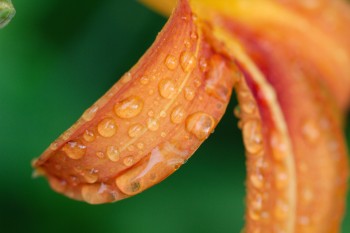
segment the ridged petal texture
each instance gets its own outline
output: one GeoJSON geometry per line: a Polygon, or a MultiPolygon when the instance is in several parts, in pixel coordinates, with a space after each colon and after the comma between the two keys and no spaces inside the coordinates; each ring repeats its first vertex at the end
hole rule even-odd
{"type": "MultiPolygon", "coordinates": [[[[219,1],[207,0],[181,0],[164,28],[152,46],[132,69],[128,72],[69,129],[64,133],[33,163],[38,172],[46,176],[54,190],[75,199],[97,204],[116,201],[139,193],[163,180],[185,163],[207,137],[211,134],[225,112],[232,90],[236,90],[239,105],[234,112],[240,119],[239,126],[242,130],[247,162],[246,233],[325,233],[338,232],[344,211],[348,173],[347,151],[342,130],[344,123],[344,114],[349,104],[350,81],[350,7],[346,2],[339,0],[330,1],[252,0],[219,1]]],[[[170,12],[172,0],[162,6],[162,1],[143,0],[166,14],[170,12]]]]}

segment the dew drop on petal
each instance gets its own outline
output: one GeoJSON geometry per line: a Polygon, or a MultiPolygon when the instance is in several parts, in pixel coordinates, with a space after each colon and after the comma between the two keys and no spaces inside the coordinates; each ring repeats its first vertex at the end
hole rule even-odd
{"type": "Polygon", "coordinates": [[[98,181],[98,171],[94,169],[90,169],[92,170],[84,171],[82,175],[86,182],[92,184],[98,181]]]}
{"type": "Polygon", "coordinates": [[[91,121],[95,116],[99,108],[97,105],[94,105],[92,106],[83,113],[82,118],[86,121],[91,121]]]}
{"type": "Polygon", "coordinates": [[[321,137],[320,130],[319,128],[314,120],[307,120],[309,121],[305,121],[302,127],[302,133],[304,137],[308,142],[313,143],[317,142],[317,140],[321,137]]]}
{"type": "Polygon", "coordinates": [[[140,79],[140,83],[144,85],[147,85],[149,82],[149,78],[146,76],[142,76],[140,79]]]}
{"type": "Polygon", "coordinates": [[[81,190],[81,194],[83,199],[88,203],[93,204],[100,204],[114,201],[114,198],[112,194],[107,189],[105,184],[101,183],[102,184],[94,184],[84,185],[81,190]]]}
{"type": "Polygon", "coordinates": [[[95,140],[96,136],[93,131],[89,130],[85,130],[84,134],[83,135],[83,139],[87,142],[93,142],[95,140]]]}
{"type": "Polygon", "coordinates": [[[159,124],[157,119],[153,118],[149,118],[147,122],[147,126],[149,130],[153,131],[157,131],[159,128],[159,124]]]}
{"type": "Polygon", "coordinates": [[[171,99],[174,95],[176,91],[175,87],[175,83],[172,80],[168,79],[164,79],[160,81],[158,86],[159,92],[162,97],[167,99],[171,99]]]}
{"type": "Polygon", "coordinates": [[[275,205],[274,214],[275,218],[278,220],[282,220],[286,218],[288,214],[289,208],[287,204],[283,201],[281,200],[277,200],[275,205]]]}
{"type": "Polygon", "coordinates": [[[175,70],[177,68],[178,64],[178,60],[175,56],[171,55],[168,55],[166,58],[164,64],[165,62],[166,67],[170,70],[175,70]]]}
{"type": "Polygon", "coordinates": [[[129,156],[123,159],[123,161],[124,165],[128,167],[132,166],[134,164],[134,160],[133,157],[129,156]]]}
{"type": "Polygon", "coordinates": [[[98,133],[102,136],[108,138],[114,136],[117,130],[117,126],[112,118],[105,118],[98,124],[97,129],[98,133]]]}
{"type": "Polygon", "coordinates": [[[243,131],[243,140],[247,151],[252,154],[258,154],[263,148],[262,138],[261,125],[260,121],[256,120],[248,120],[248,121],[244,123],[242,131],[243,131]]]}
{"type": "Polygon", "coordinates": [[[189,72],[193,70],[196,65],[196,60],[195,56],[190,52],[187,51],[183,52],[182,51],[180,58],[180,63],[182,68],[184,72],[189,72]]]}
{"type": "Polygon", "coordinates": [[[198,112],[189,116],[186,120],[186,127],[187,131],[191,133],[201,140],[206,139],[213,130],[215,125],[215,122],[212,116],[202,112],[198,112]]]}
{"type": "Polygon", "coordinates": [[[183,107],[180,105],[176,106],[172,111],[171,115],[171,119],[172,123],[177,124],[179,124],[184,120],[186,112],[185,111],[184,107],[183,107]]]}
{"type": "Polygon", "coordinates": [[[251,176],[250,174],[249,180],[251,184],[252,184],[254,188],[259,189],[261,189],[262,188],[264,184],[263,181],[264,183],[263,176],[260,174],[252,174],[251,176]]]}
{"type": "Polygon", "coordinates": [[[106,155],[102,152],[96,152],[96,156],[101,159],[103,159],[105,156],[106,155]]]}
{"type": "Polygon", "coordinates": [[[71,142],[67,142],[62,148],[62,151],[65,152],[68,157],[75,160],[81,159],[84,156],[86,152],[86,146],[84,145],[79,142],[75,141],[69,141],[71,142]]]}
{"type": "Polygon", "coordinates": [[[184,90],[184,93],[186,100],[190,101],[194,99],[195,95],[195,91],[191,88],[190,87],[186,87],[184,90]]]}
{"type": "Polygon", "coordinates": [[[120,155],[120,153],[118,149],[114,146],[108,146],[106,152],[107,156],[109,159],[110,160],[114,162],[115,162],[119,161],[120,155]]]}
{"type": "Polygon", "coordinates": [[[144,126],[141,124],[136,124],[132,126],[131,126],[128,131],[128,135],[132,138],[137,137],[141,135],[144,129],[144,126]]]}
{"type": "Polygon", "coordinates": [[[114,110],[116,115],[121,118],[126,119],[132,118],[140,114],[143,108],[143,102],[139,97],[133,96],[131,96],[119,102],[115,105],[114,110]]]}

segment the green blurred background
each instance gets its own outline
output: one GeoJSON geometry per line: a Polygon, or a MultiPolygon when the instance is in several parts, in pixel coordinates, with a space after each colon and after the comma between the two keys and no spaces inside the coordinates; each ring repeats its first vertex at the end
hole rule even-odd
{"type": "MultiPolygon", "coordinates": [[[[89,1],[35,0],[25,1],[13,0],[18,14],[6,28],[0,30],[0,228],[0,232],[55,232],[158,233],[214,233],[239,232],[244,224],[244,185],[245,173],[244,150],[236,119],[231,115],[235,101],[231,104],[227,114],[216,130],[214,135],[207,140],[186,165],[165,181],[139,195],[123,201],[106,205],[94,206],[74,201],[53,192],[43,178],[37,179],[32,178],[31,160],[36,157],[61,133],[67,128],[126,71],[130,68],[150,45],[166,20],[134,1],[126,0],[93,0],[89,1]]],[[[343,225],[343,232],[350,232],[350,215],[348,214],[343,225]]],[[[350,137],[350,127],[346,130],[348,142],[350,137]]]]}

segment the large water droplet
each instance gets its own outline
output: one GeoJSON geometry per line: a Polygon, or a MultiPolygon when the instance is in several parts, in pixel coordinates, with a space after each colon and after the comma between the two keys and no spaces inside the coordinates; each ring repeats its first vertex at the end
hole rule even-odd
{"type": "Polygon", "coordinates": [[[132,126],[131,126],[128,131],[128,135],[132,138],[137,137],[141,135],[144,129],[144,126],[140,124],[136,124],[132,126]]]}
{"type": "Polygon", "coordinates": [[[149,118],[147,122],[147,126],[149,130],[153,131],[157,131],[159,128],[159,124],[157,119],[153,118],[149,118]]]}
{"type": "Polygon", "coordinates": [[[80,142],[74,141],[69,141],[71,142],[67,142],[62,148],[62,151],[65,152],[68,157],[75,160],[81,159],[85,154],[87,149],[85,145],[81,144],[80,142]]]}
{"type": "Polygon", "coordinates": [[[187,131],[191,133],[201,140],[206,139],[213,130],[215,125],[215,121],[212,116],[202,112],[198,112],[189,116],[186,120],[186,127],[187,131]]]}
{"type": "Polygon", "coordinates": [[[85,185],[82,187],[81,194],[83,199],[87,202],[91,204],[100,204],[114,201],[114,197],[105,184],[101,183],[102,184],[85,185]]]}
{"type": "Polygon", "coordinates": [[[119,161],[120,155],[120,153],[118,149],[114,146],[108,146],[106,152],[106,153],[108,157],[111,161],[115,162],[119,161]]]}
{"type": "Polygon", "coordinates": [[[180,57],[180,63],[183,70],[183,71],[188,72],[192,71],[196,65],[196,59],[194,55],[190,52],[186,51],[184,53],[183,51],[180,57]]]}
{"type": "Polygon", "coordinates": [[[184,107],[180,106],[182,105],[177,105],[179,106],[176,106],[173,110],[171,114],[171,121],[175,124],[179,124],[184,120],[186,112],[185,111],[184,107]]]}
{"type": "Polygon", "coordinates": [[[171,55],[168,55],[165,60],[165,64],[168,69],[171,70],[175,70],[178,65],[178,60],[175,56],[171,55]]]}
{"type": "Polygon", "coordinates": [[[96,136],[93,131],[89,130],[85,130],[84,134],[83,135],[83,139],[87,142],[93,142],[95,140],[96,136]]]}
{"type": "Polygon", "coordinates": [[[94,105],[92,106],[83,113],[82,118],[86,121],[91,121],[95,116],[99,108],[97,105],[94,105]]]}
{"type": "Polygon", "coordinates": [[[171,99],[174,95],[176,91],[175,87],[175,83],[172,80],[168,79],[164,79],[159,82],[159,87],[158,85],[159,92],[161,96],[167,99],[171,99]]]}
{"type": "Polygon", "coordinates": [[[263,149],[262,136],[261,129],[261,125],[260,121],[256,120],[248,120],[243,126],[243,139],[245,146],[246,150],[251,154],[257,154],[263,149]]]}
{"type": "Polygon", "coordinates": [[[102,136],[108,138],[114,136],[117,130],[117,126],[112,118],[107,118],[103,120],[98,124],[97,129],[98,133],[102,136]]]}
{"type": "Polygon", "coordinates": [[[93,169],[89,170],[82,172],[82,175],[84,179],[87,183],[93,184],[93,183],[97,182],[98,178],[98,171],[96,169],[93,169]]]}
{"type": "Polygon", "coordinates": [[[141,112],[143,108],[143,102],[139,97],[133,96],[131,96],[121,101],[115,105],[114,110],[117,116],[121,118],[126,118],[126,119],[135,117],[136,116],[141,113],[141,112]]]}

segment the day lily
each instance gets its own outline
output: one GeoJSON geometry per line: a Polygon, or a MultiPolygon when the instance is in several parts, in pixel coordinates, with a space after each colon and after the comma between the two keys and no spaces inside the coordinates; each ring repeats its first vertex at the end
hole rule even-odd
{"type": "Polygon", "coordinates": [[[338,232],[344,211],[348,172],[347,150],[343,134],[344,118],[350,99],[350,5],[342,0],[179,0],[176,9],[172,11],[175,1],[143,0],[147,4],[166,15],[172,12],[169,20],[151,47],[132,69],[123,76],[107,93],[88,109],[76,123],[49,146],[33,164],[38,173],[45,175],[54,190],[71,198],[94,204],[113,202],[135,195],[160,182],[179,168],[211,134],[223,115],[230,99],[232,90],[236,91],[239,106],[234,113],[240,118],[239,126],[242,130],[247,162],[246,233],[279,232],[338,232]]]}

